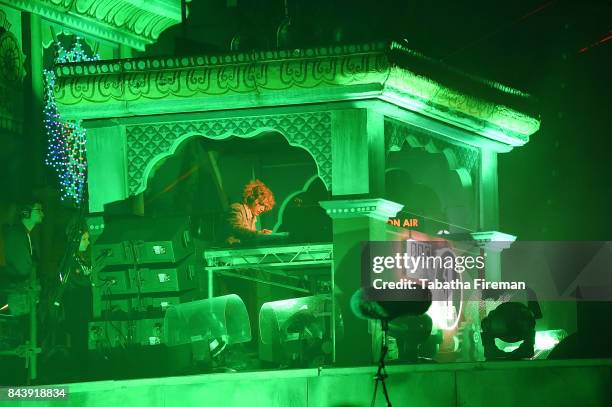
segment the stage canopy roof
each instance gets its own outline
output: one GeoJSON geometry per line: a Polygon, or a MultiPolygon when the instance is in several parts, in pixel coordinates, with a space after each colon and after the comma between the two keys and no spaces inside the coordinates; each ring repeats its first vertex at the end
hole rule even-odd
{"type": "Polygon", "coordinates": [[[56,98],[61,114],[68,119],[98,119],[242,109],[369,101],[379,103],[382,108],[398,108],[411,111],[469,131],[511,147],[524,145],[539,128],[540,122],[534,112],[534,102],[530,96],[518,90],[457,71],[407,48],[403,43],[387,42],[288,50],[258,51],[227,54],[161,58],[157,57],[101,61],[57,66],[56,98]]]}

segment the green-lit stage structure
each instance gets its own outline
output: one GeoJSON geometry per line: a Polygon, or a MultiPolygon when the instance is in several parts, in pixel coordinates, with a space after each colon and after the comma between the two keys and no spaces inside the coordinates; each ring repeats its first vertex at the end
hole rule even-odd
{"type": "MultiPolygon", "coordinates": [[[[65,119],[80,120],[87,133],[89,211],[101,212],[106,204],[142,195],[153,173],[186,142],[200,137],[217,141],[234,139],[255,140],[271,133],[280,134],[292,148],[305,150],[314,164],[310,173],[294,177],[291,193],[306,189],[313,176],[320,179],[332,198],[320,203],[333,220],[333,262],[334,288],[341,293],[337,305],[344,316],[350,343],[362,346],[362,351],[336,344],[336,361],[342,365],[357,365],[373,361],[367,323],[351,317],[347,298],[359,287],[359,243],[366,240],[401,240],[403,231],[387,224],[405,205],[441,221],[453,233],[468,232],[485,246],[489,242],[512,242],[514,237],[498,232],[497,155],[526,144],[539,127],[539,120],[531,113],[529,97],[519,91],[448,69],[396,42],[290,50],[282,50],[170,58],[129,59],[57,65],[55,94],[60,112],[65,119]],[[409,179],[427,188],[425,195],[409,188],[409,179]],[[438,203],[423,199],[427,194],[439,197],[438,203]]],[[[500,277],[499,252],[488,255],[487,277],[494,280],[500,277]]],[[[426,232],[435,234],[437,224],[432,223],[426,232]]],[[[290,192],[279,198],[289,200],[290,192]]],[[[274,246],[265,253],[274,255],[274,246]]]]}
{"type": "MultiPolygon", "coordinates": [[[[249,248],[204,248],[196,253],[202,264],[196,271],[207,283],[207,298],[215,297],[215,277],[223,275],[287,289],[295,297],[313,294],[303,276],[315,269],[324,271],[334,298],[331,314],[343,316],[343,336],[334,340],[332,365],[314,369],[255,372],[71,384],[68,405],[105,405],[122,402],[148,406],[197,405],[335,406],[368,405],[373,386],[371,365],[377,356],[380,333],[376,324],[353,317],[348,301],[360,283],[360,245],[362,241],[412,239],[414,230],[401,227],[407,217],[423,236],[442,234],[469,236],[487,253],[486,279],[501,279],[500,248],[509,246],[516,238],[499,230],[497,156],[527,144],[541,124],[529,96],[518,90],[453,70],[408,48],[403,41],[308,48],[169,57],[130,58],[158,38],[160,32],[180,21],[179,1],[149,1],[141,13],[133,13],[134,1],[21,2],[16,7],[31,15],[32,38],[42,39],[40,18],[68,27],[80,27],[86,38],[102,38],[107,47],[102,60],[56,65],[54,94],[62,119],[78,121],[86,132],[88,211],[95,218],[116,202],[129,201],[137,214],[149,216],[151,198],[146,195],[168,161],[194,148],[196,139],[224,149],[227,165],[211,154],[207,165],[217,174],[215,189],[256,176],[276,186],[277,204],[269,227],[278,230],[293,198],[321,183],[327,196],[318,202],[332,222],[331,240],[249,248]],[[106,17],[97,15],[95,10],[108,10],[106,17]]],[[[530,405],[558,401],[557,405],[605,405],[608,401],[610,362],[585,360],[577,362],[540,361],[484,363],[479,345],[476,350],[452,349],[446,356],[460,364],[390,366],[389,386],[395,405],[530,405]],[[564,384],[571,381],[575,390],[571,398],[563,396],[564,384]]],[[[468,335],[467,324],[478,332],[479,310],[465,308],[463,318],[470,323],[448,329],[448,336],[464,340],[468,335]]],[[[42,74],[42,48],[35,51],[34,67],[42,74]]],[[[42,94],[41,82],[33,88],[42,94]]]]}

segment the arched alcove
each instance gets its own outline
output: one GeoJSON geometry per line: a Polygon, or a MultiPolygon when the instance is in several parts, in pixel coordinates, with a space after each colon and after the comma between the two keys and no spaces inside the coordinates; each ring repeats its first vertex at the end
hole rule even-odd
{"type": "Polygon", "coordinates": [[[401,218],[415,218],[420,220],[419,230],[429,233],[436,233],[441,230],[447,230],[453,232],[463,232],[474,229],[475,221],[474,198],[472,188],[465,188],[462,178],[454,171],[449,171],[446,155],[436,153],[432,154],[424,148],[412,148],[409,143],[404,143],[399,151],[388,152],[386,174],[386,198],[405,206],[397,216],[401,218]]]}
{"type": "Polygon", "coordinates": [[[310,154],[303,148],[291,146],[283,136],[277,132],[263,132],[252,138],[231,137],[216,140],[200,136],[187,137],[174,149],[172,154],[166,155],[151,166],[145,183],[146,187],[143,198],[145,215],[158,216],[179,215],[189,215],[201,228],[218,229],[229,204],[241,201],[244,185],[251,179],[261,179],[275,193],[276,205],[271,211],[262,215],[260,219],[262,228],[273,229],[279,222],[279,213],[286,205],[286,201],[298,191],[302,190],[317,174],[317,166],[310,154]]]}
{"type": "Polygon", "coordinates": [[[473,187],[478,169],[480,150],[472,146],[455,144],[437,137],[426,131],[388,118],[385,123],[386,148],[388,153],[402,151],[407,145],[410,148],[424,151],[431,154],[440,155],[444,158],[448,169],[456,174],[463,188],[468,189],[473,187]]]}

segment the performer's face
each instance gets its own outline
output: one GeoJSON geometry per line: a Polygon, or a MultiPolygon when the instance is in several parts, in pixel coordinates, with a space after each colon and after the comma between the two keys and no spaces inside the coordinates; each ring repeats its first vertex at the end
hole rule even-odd
{"type": "Polygon", "coordinates": [[[265,206],[262,204],[258,202],[256,202],[250,207],[252,214],[253,212],[254,216],[258,216],[265,211],[265,206]]]}

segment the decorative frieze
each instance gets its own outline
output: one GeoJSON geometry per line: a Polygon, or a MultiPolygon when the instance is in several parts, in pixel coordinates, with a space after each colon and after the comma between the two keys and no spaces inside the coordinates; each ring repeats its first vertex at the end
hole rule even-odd
{"type": "Polygon", "coordinates": [[[201,136],[213,139],[223,139],[233,136],[248,138],[254,137],[264,132],[278,131],[285,137],[290,145],[303,148],[312,156],[316,163],[319,175],[329,190],[332,180],[331,167],[331,114],[327,112],[286,114],[220,119],[215,119],[126,126],[129,195],[134,195],[143,191],[146,187],[146,181],[154,164],[163,158],[172,154],[181,142],[192,136],[201,136]]]}
{"type": "MultiPolygon", "coordinates": [[[[133,59],[61,65],[55,69],[59,79],[56,93],[62,114],[79,119],[249,108],[269,106],[338,102],[350,100],[380,100],[480,135],[510,146],[521,146],[539,127],[539,120],[513,108],[478,97],[466,90],[457,89],[422,75],[413,68],[421,62],[418,55],[393,47],[393,43],[383,43],[326,47],[288,51],[283,50],[174,58],[159,58],[133,59]]],[[[505,93],[483,82],[476,82],[474,86],[499,93],[502,100],[505,93]]],[[[507,98],[528,98],[515,92],[507,98]]]]}

